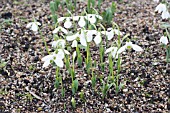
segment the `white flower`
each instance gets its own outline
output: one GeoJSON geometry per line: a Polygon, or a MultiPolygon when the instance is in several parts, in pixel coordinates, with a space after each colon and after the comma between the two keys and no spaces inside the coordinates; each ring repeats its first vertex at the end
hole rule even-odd
{"type": "Polygon", "coordinates": [[[42,58],[42,61],[44,61],[43,67],[47,67],[51,62],[52,61],[54,61],[57,66],[62,67],[63,67],[64,64],[62,60],[64,57],[64,56],[60,54],[63,54],[59,51],[57,54],[53,52],[53,53],[42,58]]]}
{"type": "Polygon", "coordinates": [[[115,29],[113,30],[116,35],[121,35],[122,36],[123,35],[122,32],[121,32],[117,29],[115,29]]]}
{"type": "Polygon", "coordinates": [[[81,34],[79,35],[80,39],[80,43],[84,46],[87,46],[87,44],[85,32],[84,30],[81,30],[81,34]]]}
{"type": "Polygon", "coordinates": [[[161,19],[166,19],[170,18],[170,12],[169,14],[168,10],[164,11],[163,10],[161,17],[163,18],[161,19]]]}
{"type": "Polygon", "coordinates": [[[76,51],[74,51],[73,54],[73,59],[75,59],[76,55],[76,51]]]}
{"type": "Polygon", "coordinates": [[[57,33],[61,30],[63,33],[68,34],[68,31],[64,28],[60,26],[58,27],[53,30],[53,34],[57,33]]]}
{"type": "Polygon", "coordinates": [[[86,22],[83,16],[81,16],[79,21],[78,24],[80,27],[84,27],[86,24],[86,22]]]}
{"type": "Polygon", "coordinates": [[[163,35],[160,39],[160,42],[166,45],[168,44],[168,38],[164,36],[163,35]]]}
{"type": "Polygon", "coordinates": [[[132,48],[136,51],[143,51],[143,49],[139,46],[135,44],[132,44],[132,42],[125,42],[127,43],[118,50],[118,54],[119,54],[124,51],[128,48],[132,48]]]}
{"type": "Polygon", "coordinates": [[[65,48],[65,44],[66,44],[65,40],[61,39],[56,40],[58,41],[53,41],[52,43],[52,47],[57,48],[55,47],[61,48],[59,47],[64,48],[65,48]]]}
{"type": "Polygon", "coordinates": [[[75,39],[72,43],[71,47],[77,47],[77,41],[75,39]]]}
{"type": "Polygon", "coordinates": [[[99,31],[94,39],[94,43],[95,41],[96,45],[100,44],[101,40],[102,42],[101,33],[99,31]]]}
{"type": "Polygon", "coordinates": [[[110,51],[113,57],[114,58],[118,58],[118,53],[117,52],[118,48],[116,47],[111,47],[107,49],[106,48],[105,54],[110,53],[110,51]]]}
{"type": "Polygon", "coordinates": [[[160,1],[158,0],[153,0],[153,1],[158,3],[160,1]]]}
{"type": "Polygon", "coordinates": [[[158,10],[158,13],[165,12],[167,9],[165,4],[160,3],[156,8],[155,11],[157,12],[158,10]]]}
{"type": "Polygon", "coordinates": [[[84,31],[88,33],[86,33],[87,42],[91,42],[93,38],[93,35],[97,35],[97,31],[95,30],[86,30],[84,31]]]}
{"type": "Polygon", "coordinates": [[[64,27],[67,28],[71,28],[72,24],[69,17],[67,18],[66,19],[66,20],[64,24],[64,27]]]}
{"type": "Polygon", "coordinates": [[[38,22],[31,22],[27,24],[26,28],[31,28],[29,29],[35,32],[38,31],[38,25],[42,25],[38,22]]]}
{"type": "Polygon", "coordinates": [[[96,22],[96,18],[101,19],[103,18],[99,15],[93,14],[86,14],[88,15],[84,17],[89,21],[90,21],[91,24],[94,24],[96,22]]]}
{"type": "Polygon", "coordinates": [[[79,38],[79,32],[78,32],[75,34],[70,36],[66,36],[66,40],[68,41],[72,41],[75,40],[78,36],[79,38]]]}
{"type": "Polygon", "coordinates": [[[113,38],[114,34],[114,32],[112,28],[108,28],[107,31],[102,31],[101,33],[107,36],[107,39],[110,40],[113,38]]]}
{"type": "Polygon", "coordinates": [[[68,17],[61,17],[57,19],[58,23],[63,21],[68,17]]]}

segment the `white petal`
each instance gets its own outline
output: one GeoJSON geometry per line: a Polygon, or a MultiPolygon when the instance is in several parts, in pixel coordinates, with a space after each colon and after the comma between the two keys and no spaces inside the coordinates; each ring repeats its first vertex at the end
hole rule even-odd
{"type": "Polygon", "coordinates": [[[54,33],[52,34],[58,33],[59,29],[60,28],[55,28],[52,33],[54,33]]]}
{"type": "Polygon", "coordinates": [[[41,25],[41,23],[40,22],[36,22],[35,21],[36,25],[41,25]]]}
{"type": "Polygon", "coordinates": [[[63,59],[65,57],[64,54],[64,53],[63,49],[58,49],[58,53],[54,56],[57,58],[63,59]]]}
{"type": "Polygon", "coordinates": [[[71,46],[73,47],[77,47],[77,41],[75,40],[73,41],[71,46]]]}
{"type": "Polygon", "coordinates": [[[78,25],[81,27],[84,27],[86,24],[84,17],[80,17],[80,21],[79,19],[78,25]]]}
{"type": "Polygon", "coordinates": [[[120,48],[119,49],[117,53],[119,54],[126,50],[126,47],[128,46],[125,45],[120,48]]]}
{"type": "Polygon", "coordinates": [[[62,67],[64,66],[64,64],[62,60],[63,59],[57,58],[53,61],[55,62],[57,66],[62,67]]]}
{"type": "Polygon", "coordinates": [[[71,54],[66,50],[64,48],[64,53],[68,55],[71,54]]]}
{"type": "Polygon", "coordinates": [[[66,34],[68,34],[68,31],[64,28],[60,26],[61,31],[66,34]]]}
{"type": "Polygon", "coordinates": [[[121,36],[123,35],[119,30],[115,29],[114,28],[114,33],[118,35],[122,35],[121,36]]]}
{"type": "Polygon", "coordinates": [[[91,24],[94,24],[96,21],[96,16],[93,14],[87,14],[86,20],[87,18],[88,22],[89,20],[91,24]]]}
{"type": "Polygon", "coordinates": [[[73,19],[74,21],[78,21],[81,16],[73,16],[73,19]]]}
{"type": "Polygon", "coordinates": [[[43,56],[42,61],[46,61],[51,60],[53,59],[53,55],[48,55],[44,57],[43,56]]]}
{"type": "Polygon", "coordinates": [[[79,33],[78,32],[75,34],[70,36],[66,36],[66,40],[68,41],[72,41],[76,39],[78,36],[79,38],[79,33]]]}
{"type": "Polygon", "coordinates": [[[170,18],[170,13],[167,11],[169,10],[162,12],[162,16],[161,14],[162,19],[166,19],[170,18]]]}
{"type": "Polygon", "coordinates": [[[99,19],[103,20],[101,19],[103,19],[102,16],[96,14],[95,16],[99,19]]]}
{"type": "Polygon", "coordinates": [[[56,40],[58,41],[53,41],[52,43],[52,47],[57,48],[55,47],[65,48],[65,44],[66,44],[65,40],[61,39],[56,40]]]}
{"type": "Polygon", "coordinates": [[[31,30],[35,31],[34,32],[38,31],[38,25],[36,23],[32,23],[31,30]]]}
{"type": "Polygon", "coordinates": [[[44,62],[43,67],[43,68],[48,66],[50,64],[50,60],[48,60],[44,62]]]}
{"type": "Polygon", "coordinates": [[[158,0],[153,0],[153,1],[158,3],[160,1],[158,0]]]}
{"type": "Polygon", "coordinates": [[[143,51],[143,49],[139,46],[135,44],[132,44],[132,48],[136,51],[143,51]]]}
{"type": "Polygon", "coordinates": [[[102,42],[101,33],[99,31],[97,35],[94,39],[94,43],[95,41],[96,45],[100,44],[101,40],[102,42]]]}
{"type": "Polygon", "coordinates": [[[30,28],[32,26],[32,22],[31,22],[27,24],[26,28],[30,28]]]}
{"type": "Polygon", "coordinates": [[[106,54],[114,50],[115,48],[116,47],[111,47],[107,49],[106,48],[105,54],[106,54]]]}
{"type": "Polygon", "coordinates": [[[159,14],[160,13],[166,11],[167,9],[165,4],[160,3],[156,8],[155,10],[157,13],[157,10],[159,14]]]}
{"type": "Polygon", "coordinates": [[[81,30],[81,33],[79,37],[80,37],[80,42],[83,46],[87,46],[86,37],[85,38],[85,33],[84,32],[86,31],[81,30]]]}
{"type": "Polygon", "coordinates": [[[56,20],[59,22],[65,21],[63,20],[66,18],[68,17],[61,17],[56,20]]]}
{"type": "Polygon", "coordinates": [[[71,28],[72,24],[70,20],[70,18],[67,18],[64,24],[64,27],[67,28],[71,28]]]}
{"type": "Polygon", "coordinates": [[[76,55],[76,51],[74,51],[73,54],[73,59],[75,59],[76,55]]]}
{"type": "Polygon", "coordinates": [[[168,38],[164,36],[163,35],[160,39],[160,42],[166,45],[168,44],[168,38]]]}
{"type": "Polygon", "coordinates": [[[112,57],[114,58],[118,58],[117,47],[116,48],[115,46],[114,51],[112,51],[112,57]]]}
{"type": "Polygon", "coordinates": [[[97,34],[97,31],[95,30],[85,30],[88,32],[86,34],[87,42],[91,42],[93,38],[94,37],[92,36],[97,34]]]}

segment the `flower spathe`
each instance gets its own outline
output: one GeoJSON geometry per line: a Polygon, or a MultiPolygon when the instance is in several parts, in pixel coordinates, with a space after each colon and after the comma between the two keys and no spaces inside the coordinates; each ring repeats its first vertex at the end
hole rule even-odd
{"type": "Polygon", "coordinates": [[[166,45],[168,44],[168,38],[166,36],[162,36],[160,39],[160,42],[166,45]]]}
{"type": "Polygon", "coordinates": [[[31,28],[29,29],[35,32],[39,31],[38,30],[38,25],[41,25],[41,23],[37,22],[31,22],[27,24],[26,28],[31,28]]]}
{"type": "Polygon", "coordinates": [[[125,42],[127,43],[118,50],[118,54],[119,54],[129,48],[132,48],[136,51],[143,51],[143,49],[139,46],[135,44],[132,44],[132,42],[125,42]]]}

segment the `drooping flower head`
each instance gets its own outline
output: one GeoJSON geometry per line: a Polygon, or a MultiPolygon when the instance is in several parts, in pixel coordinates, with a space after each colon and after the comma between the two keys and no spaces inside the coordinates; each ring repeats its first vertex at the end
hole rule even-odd
{"type": "Polygon", "coordinates": [[[29,29],[35,32],[39,31],[38,30],[38,26],[42,24],[38,22],[31,22],[27,24],[26,28],[31,28],[29,29]]]}
{"type": "Polygon", "coordinates": [[[143,51],[143,49],[139,46],[135,44],[132,44],[132,42],[125,42],[127,43],[118,50],[118,54],[119,54],[127,49],[130,49],[131,48],[135,50],[136,51],[143,51]]]}
{"type": "Polygon", "coordinates": [[[162,36],[160,39],[160,42],[166,45],[169,43],[167,42],[169,42],[167,37],[166,36],[162,36]]]}

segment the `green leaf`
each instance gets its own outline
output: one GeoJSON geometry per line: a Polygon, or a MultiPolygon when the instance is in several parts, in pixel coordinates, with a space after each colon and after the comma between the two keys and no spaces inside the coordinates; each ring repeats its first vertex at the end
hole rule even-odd
{"type": "Polygon", "coordinates": [[[170,28],[170,24],[168,23],[163,23],[159,26],[164,29],[170,28]]]}
{"type": "Polygon", "coordinates": [[[4,68],[6,66],[7,62],[1,62],[0,64],[0,68],[4,68]]]}
{"type": "Polygon", "coordinates": [[[52,0],[50,3],[50,10],[52,14],[55,14],[55,4],[52,0]]]}

